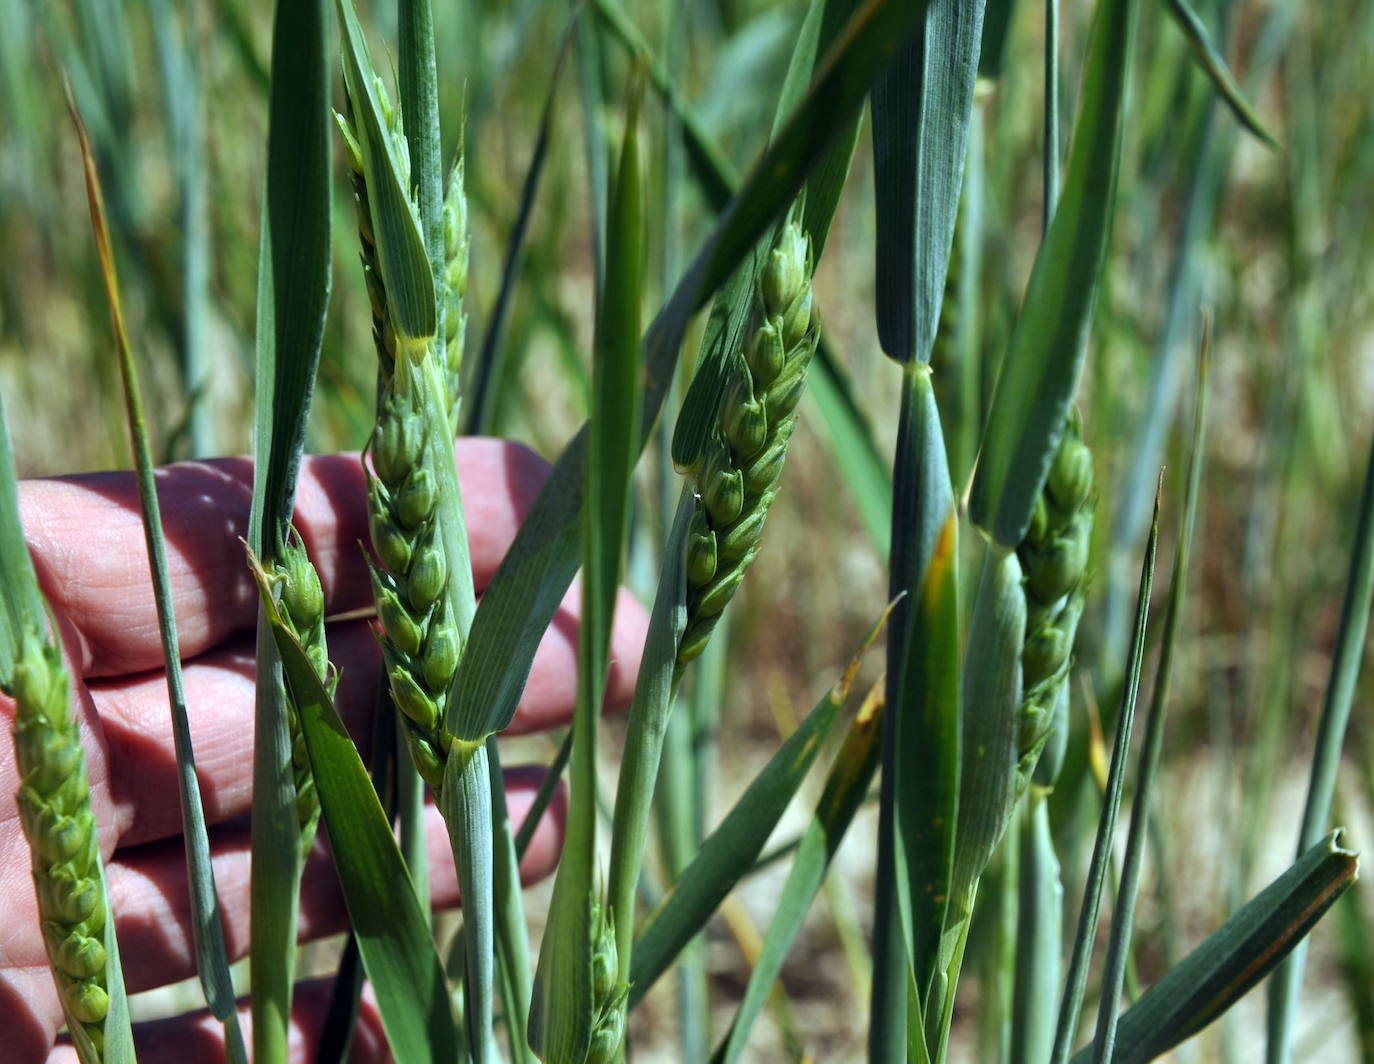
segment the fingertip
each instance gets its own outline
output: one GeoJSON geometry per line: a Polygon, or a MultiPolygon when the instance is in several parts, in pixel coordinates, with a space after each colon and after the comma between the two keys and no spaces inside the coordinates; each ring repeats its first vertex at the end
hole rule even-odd
{"type": "MultiPolygon", "coordinates": [[[[536,882],[552,874],[558,863],[562,849],[567,817],[567,787],[561,779],[557,784],[520,863],[521,881],[526,884],[536,882]]],[[[547,775],[547,766],[534,764],[510,767],[506,772],[508,809],[513,830],[519,832],[547,775]]]]}

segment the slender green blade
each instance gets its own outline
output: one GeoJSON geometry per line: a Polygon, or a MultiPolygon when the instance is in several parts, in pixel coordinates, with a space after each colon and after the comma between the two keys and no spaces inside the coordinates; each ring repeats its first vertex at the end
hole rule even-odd
{"type": "Polygon", "coordinates": [[[397,148],[387,125],[389,117],[376,93],[374,67],[351,0],[336,0],[342,29],[345,78],[356,113],[359,143],[368,190],[380,272],[386,287],[390,322],[399,337],[417,340],[433,338],[439,333],[433,271],[430,266],[417,205],[408,186],[409,164],[397,156],[397,148]]]}
{"type": "MultiPolygon", "coordinates": [[[[965,681],[960,692],[961,720],[959,798],[949,909],[946,924],[947,938],[971,917],[978,882],[1010,820],[1014,798],[1019,705],[1022,697],[1021,651],[1025,641],[1026,611],[1021,569],[1015,553],[1003,551],[996,543],[987,545],[979,586],[974,602],[964,660],[965,681]]],[[[940,968],[944,969],[950,955],[945,951],[940,968]]]]}
{"type": "MultiPolygon", "coordinates": [[[[888,656],[889,703],[879,824],[879,885],[875,920],[874,985],[869,1042],[872,1059],[896,1060],[905,1044],[928,1053],[923,1006],[934,972],[943,968],[937,957],[951,886],[959,765],[958,673],[947,666],[958,658],[957,584],[954,569],[954,525],[945,523],[953,504],[945,448],[928,373],[905,375],[894,483],[890,594],[913,596],[899,606],[888,656]],[[942,583],[925,587],[941,528],[949,528],[942,583]],[[898,913],[905,933],[901,949],[895,932],[898,913]],[[943,616],[920,615],[932,607],[943,616]]],[[[872,96],[876,216],[876,311],[879,338],[886,354],[903,365],[927,365],[937,331],[960,192],[984,6],[981,0],[933,0],[872,96]]]]}
{"type": "Polygon", "coordinates": [[[45,615],[44,605],[33,564],[21,525],[14,460],[3,402],[0,402],[0,572],[5,576],[0,582],[0,596],[3,600],[3,608],[0,612],[0,688],[8,690],[12,681],[15,658],[21,635],[29,626],[42,623],[45,615]]]}
{"type": "Polygon", "coordinates": [[[1069,1059],[1081,1012],[1093,946],[1095,941],[1102,893],[1107,880],[1117,818],[1124,789],[1125,768],[1132,733],[1143,660],[1149,604],[1153,580],[1159,521],[1159,493],[1157,489],[1149,538],[1142,566],[1135,613],[1134,632],[1126,680],[1123,689],[1103,807],[1100,814],[1067,978],[1056,1027],[1052,1064],[1062,1064],[1069,1059]]]}
{"type": "Polygon", "coordinates": [[[169,155],[175,170],[179,203],[179,257],[181,288],[181,311],[176,340],[187,397],[186,429],[191,457],[210,457],[219,453],[216,443],[216,416],[208,389],[212,347],[207,343],[209,265],[212,247],[205,201],[208,182],[204,160],[202,105],[197,66],[197,49],[193,46],[194,16],[184,26],[168,0],[155,0],[149,5],[159,73],[166,111],[169,155]]]}
{"type": "Polygon", "coordinates": [[[1018,895],[1010,1061],[1014,1064],[1046,1064],[1052,1051],[1057,1001],[1062,968],[1063,888],[1059,863],[1050,823],[1048,801],[1032,787],[1021,817],[1018,895]]]}
{"type": "MultiPolygon", "coordinates": [[[[1114,1064],[1140,1064],[1157,1058],[1214,1021],[1285,958],[1357,877],[1357,855],[1341,847],[1341,831],[1323,838],[1151,988],[1119,1019],[1114,1064]]],[[[1073,1064],[1088,1064],[1094,1047],[1086,1047],[1073,1057],[1073,1064]]]]}
{"type": "Polygon", "coordinates": [[[884,351],[897,362],[928,362],[937,331],[959,201],[984,13],[983,0],[932,0],[925,18],[873,93],[873,127],[877,278],[876,301],[878,332],[884,351]]]}
{"type": "Polygon", "coordinates": [[[507,806],[498,742],[493,735],[486,742],[493,808],[493,895],[495,906],[495,936],[498,963],[503,974],[502,987],[507,1035],[511,1043],[511,1058],[518,1064],[533,1064],[535,1058],[528,1044],[527,1029],[532,987],[529,945],[522,900],[518,849],[507,806]]]}
{"type": "Polygon", "coordinates": [[[266,469],[256,470],[249,544],[269,558],[275,549],[275,539],[290,519],[331,288],[330,189],[330,113],[327,9],[322,0],[278,4],[273,34],[272,82],[267,150],[267,169],[260,270],[268,271],[259,291],[255,410],[255,450],[266,469]]]}
{"type": "MultiPolygon", "coordinates": [[[[923,1014],[935,972],[942,967],[937,956],[952,888],[961,767],[960,640],[957,515],[942,432],[928,368],[916,360],[906,363],[894,482],[890,597],[905,596],[897,605],[888,652],[888,770],[890,774],[897,901],[905,941],[903,977],[894,991],[902,995],[911,978],[923,1014]]],[[[888,1031],[884,1037],[904,1041],[896,1031],[888,1031]]]]}
{"type": "Polygon", "coordinates": [[[841,677],[767,763],[678,878],[676,886],[651,917],[634,943],[630,982],[630,1007],[634,1006],[705,924],[738,880],[753,867],[769,837],[821,749],[850,690],[863,655],[877,635],[887,617],[886,611],[841,677]]]}
{"type": "Polygon", "coordinates": [[[1006,44],[1017,5],[1015,0],[988,0],[985,14],[978,72],[980,77],[996,79],[1002,74],[1006,52],[1006,44]]]}
{"type": "MultiPolygon", "coordinates": [[[[771,240],[751,249],[742,257],[716,298],[701,345],[701,353],[673,433],[672,459],[685,469],[695,463],[713,427],[723,392],[731,376],[730,361],[736,358],[751,317],[762,253],[771,240]]],[[[773,132],[775,146],[787,115],[795,115],[823,47],[830,47],[857,4],[852,0],[813,0],[800,30],[776,108],[773,132]]],[[[857,112],[833,134],[833,144],[818,156],[803,197],[802,223],[811,241],[813,257],[819,261],[856,142],[860,116],[857,112]]]]}
{"type": "Polygon", "coordinates": [[[262,602],[280,656],[286,681],[298,708],[334,860],[363,963],[373,987],[389,1046],[397,1059],[409,1061],[451,1061],[457,1058],[458,1042],[442,968],[429,929],[428,915],[420,909],[389,821],[354,744],[310,662],[277,613],[265,574],[254,564],[262,602]]]}
{"type": "Polygon", "coordinates": [[[469,434],[484,434],[491,431],[497,406],[496,388],[501,380],[504,361],[502,339],[505,323],[519,276],[531,219],[544,173],[560,97],[561,75],[572,40],[571,34],[565,36],[551,78],[529,164],[523,181],[518,212],[506,246],[500,283],[478,356],[473,366],[465,431],[469,434]]]}
{"type": "Polygon", "coordinates": [[[833,762],[822,796],[798,846],[791,870],[783,887],[742,1000],[728,1034],[711,1059],[732,1064],[742,1059],[752,1025],[762,1010],[826,875],[831,861],[868,790],[879,763],[883,708],[882,699],[872,698],[859,710],[833,762]]]}
{"type": "Polygon", "coordinates": [[[1200,352],[1191,454],[1185,488],[1185,498],[1168,599],[1158,662],[1146,724],[1145,744],[1140,756],[1140,768],[1112,923],[1095,1036],[1095,1056],[1100,1061],[1112,1061],[1116,1039],[1117,1016],[1131,943],[1131,934],[1150,815],[1150,804],[1161,758],[1174,652],[1176,647],[1201,478],[1206,418],[1206,390],[1209,367],[1209,332],[1205,323],[1200,352]]]}
{"type": "Polygon", "coordinates": [[[1186,0],[1165,0],[1167,9],[1185,35],[1196,59],[1236,119],[1244,128],[1270,147],[1279,148],[1277,140],[1265,126],[1213,41],[1205,25],[1186,0]]]}
{"type": "MultiPolygon", "coordinates": [[[[1329,816],[1347,728],[1363,658],[1374,587],[1374,441],[1372,437],[1360,503],[1344,600],[1319,727],[1299,841],[1300,846],[1309,846],[1323,828],[1329,816]]],[[[1305,951],[1300,946],[1291,960],[1280,969],[1270,987],[1269,1016],[1269,1061],[1290,1060],[1293,1017],[1297,1008],[1305,951]]]]}
{"type": "Polygon", "coordinates": [[[577,1061],[587,1054],[600,1007],[593,990],[593,960],[597,806],[597,729],[609,663],[611,632],[627,537],[633,469],[639,454],[635,414],[639,406],[640,366],[638,358],[644,251],[644,217],[637,131],[638,100],[632,100],[608,216],[605,274],[598,311],[593,372],[593,407],[589,430],[586,506],[583,527],[583,598],[578,650],[578,698],[574,721],[570,807],[564,852],[556,878],[549,926],[543,940],[530,1018],[530,1045],[543,1059],[577,1061]]]}
{"type": "Polygon", "coordinates": [[[612,0],[592,0],[592,7],[611,32],[632,55],[643,64],[651,83],[680,125],[685,148],[709,204],[716,209],[723,208],[733,194],[739,179],[731,164],[687,99],[678,90],[666,65],[653,54],[652,48],[626,12],[612,0]]]}
{"type": "Polygon", "coordinates": [[[173,601],[150,445],[133,356],[124,324],[117,273],[100,182],[90,142],[68,85],[67,103],[81,145],[89,208],[115,337],[129,429],[136,460],[136,478],[163,653],[178,773],[179,790],[193,918],[193,937],[198,972],[210,1011],[223,1024],[229,1060],[247,1062],[247,1052],[239,1023],[209,845],[190,732],[173,601]]]}
{"type": "Polygon", "coordinates": [[[608,881],[608,904],[615,918],[619,979],[628,983],[634,926],[635,894],[647,841],[648,827],[664,740],[673,706],[678,646],[687,618],[686,539],[695,502],[691,490],[684,486],[664,552],[659,580],[629,716],[617,787],[608,881]]]}
{"type": "MultiPolygon", "coordinates": [[[[667,394],[690,318],[734,270],[775,219],[779,218],[812,169],[850,125],[870,85],[920,11],[898,0],[867,0],[846,26],[804,100],[752,170],[644,338],[645,380],[639,427],[639,445],[646,441],[667,394]]],[[[583,500],[586,437],[584,429],[568,444],[481,601],[453,692],[454,704],[485,716],[486,732],[499,731],[512,719],[539,641],[571,581],[578,564],[576,532],[583,500]]]]}
{"type": "Polygon", "coordinates": [[[1075,394],[1085,358],[1097,286],[1106,252],[1113,213],[1138,0],[1103,0],[1098,4],[1063,190],[1050,227],[1040,247],[994,395],[971,491],[968,514],[976,524],[1008,549],[1018,545],[1024,537],[1075,394]]]}
{"type": "Polygon", "coordinates": [[[438,80],[432,8],[429,0],[400,0],[398,7],[399,37],[397,83],[403,126],[409,149],[413,182],[423,240],[429,254],[430,269],[436,286],[435,301],[438,317],[435,336],[441,364],[445,361],[443,354],[445,293],[443,287],[445,243],[443,235],[442,212],[444,198],[438,96],[438,80]]]}
{"type": "MultiPolygon", "coordinates": [[[[323,0],[302,4],[279,3],[274,26],[266,192],[261,221],[256,359],[254,483],[249,525],[249,544],[263,559],[274,559],[290,522],[331,285],[328,16],[323,0]]],[[[295,967],[297,906],[302,858],[291,738],[276,648],[262,616],[257,634],[251,896],[253,933],[251,951],[254,1057],[279,1060],[287,1052],[295,967]]]]}
{"type": "Polygon", "coordinates": [[[473,1064],[482,1064],[495,1059],[492,1036],[495,971],[495,901],[494,894],[495,834],[490,770],[485,739],[477,741],[455,741],[445,762],[443,780],[435,801],[448,829],[458,880],[465,902],[465,916],[462,940],[465,953],[463,990],[465,1047],[473,1064]]]}

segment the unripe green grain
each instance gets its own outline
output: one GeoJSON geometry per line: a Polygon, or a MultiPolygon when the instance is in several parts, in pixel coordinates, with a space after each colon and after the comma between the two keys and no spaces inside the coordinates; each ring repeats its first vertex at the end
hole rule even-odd
{"type": "Polygon", "coordinates": [[[412,605],[422,611],[435,604],[446,587],[448,572],[445,554],[436,542],[432,540],[414,558],[408,577],[408,588],[412,605]]]}
{"type": "Polygon", "coordinates": [[[743,475],[737,470],[717,468],[702,485],[702,501],[711,520],[717,526],[729,525],[738,517],[744,505],[745,491],[743,475]]]}
{"type": "Polygon", "coordinates": [[[752,396],[752,389],[742,386],[733,406],[726,415],[725,432],[729,444],[741,458],[753,457],[767,442],[768,419],[763,403],[752,396]]]}
{"type": "Polygon", "coordinates": [[[1065,513],[1073,513],[1087,504],[1093,489],[1093,471],[1091,453],[1076,432],[1066,431],[1052,463],[1047,482],[1047,487],[1057,507],[1065,513]]]}
{"type": "Polygon", "coordinates": [[[395,497],[395,515],[405,528],[417,528],[433,514],[438,500],[438,493],[433,477],[427,469],[419,468],[406,477],[395,497]]]}
{"type": "Polygon", "coordinates": [[[704,585],[714,576],[717,565],[717,540],[715,532],[709,527],[704,510],[698,509],[692,520],[688,535],[686,572],[688,580],[694,585],[704,585]]]}
{"type": "Polygon", "coordinates": [[[421,659],[422,675],[427,685],[434,687],[446,683],[456,672],[461,654],[461,644],[458,638],[456,627],[450,624],[431,624],[421,659]]]}
{"type": "Polygon", "coordinates": [[[391,588],[383,584],[379,575],[374,573],[374,594],[379,620],[388,637],[397,649],[408,655],[418,655],[422,646],[423,633],[407,608],[401,602],[397,593],[391,588]]]}
{"type": "Polygon", "coordinates": [[[775,380],[781,372],[786,360],[786,349],[779,331],[772,321],[764,320],[745,347],[746,363],[755,380],[755,384],[765,388],[775,380]]]}
{"type": "Polygon", "coordinates": [[[400,663],[393,663],[388,672],[393,696],[397,706],[416,726],[429,733],[437,728],[439,720],[438,706],[413,675],[407,665],[400,663]]]}
{"type": "Polygon", "coordinates": [[[750,510],[738,518],[723,534],[718,547],[721,559],[728,563],[740,562],[758,543],[768,511],[776,494],[776,489],[768,489],[758,496],[750,510]]]}
{"type": "Polygon", "coordinates": [[[398,407],[389,411],[386,419],[379,418],[370,449],[373,465],[377,475],[384,483],[395,484],[402,482],[410,471],[418,467],[424,448],[425,434],[423,420],[415,413],[398,407]]]}

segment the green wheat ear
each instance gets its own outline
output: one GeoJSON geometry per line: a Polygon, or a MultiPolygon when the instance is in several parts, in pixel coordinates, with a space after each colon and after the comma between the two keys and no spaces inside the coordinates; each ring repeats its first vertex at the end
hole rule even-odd
{"type": "MultiPolygon", "coordinates": [[[[329,661],[326,641],[324,595],[318,574],[308,556],[298,531],[290,525],[271,568],[270,576],[275,586],[280,614],[287,627],[302,646],[310,663],[332,697],[337,687],[338,678],[329,661]]],[[[308,853],[313,844],[320,814],[320,804],[296,705],[288,688],[286,698],[292,749],[292,766],[295,785],[297,815],[301,830],[301,854],[308,853]]]]}
{"type": "Polygon", "coordinates": [[[461,147],[459,157],[450,175],[442,213],[445,262],[443,276],[445,297],[444,328],[444,371],[449,425],[456,430],[459,424],[458,408],[461,391],[461,370],[467,322],[465,304],[470,246],[467,204],[464,183],[464,162],[461,147]]]}
{"type": "Polygon", "coordinates": [[[1070,666],[1072,649],[1084,603],[1094,501],[1092,456],[1082,438],[1081,418],[1075,409],[1066,425],[1026,536],[1016,551],[1023,570],[1027,612],[1026,636],[1022,657],[1024,692],[1019,710],[1018,756],[1016,794],[1021,795],[1032,780],[1044,787],[1052,786],[1062,761],[1070,666]]]}
{"type": "Polygon", "coordinates": [[[585,1064],[611,1064],[618,1058],[625,1031],[625,1005],[630,985],[619,980],[618,954],[613,913],[599,902],[593,901],[590,927],[594,943],[592,958],[592,991],[594,1019],[590,1044],[585,1064]]]}
{"type": "Polygon", "coordinates": [[[14,741],[21,780],[18,803],[24,832],[29,844],[43,937],[56,985],[68,1020],[80,1024],[98,1051],[103,1048],[103,1025],[109,1006],[104,942],[106,918],[97,826],[91,808],[89,787],[78,722],[70,711],[70,681],[59,650],[37,627],[27,627],[23,634],[9,692],[15,701],[14,741]]]}
{"type": "Polygon", "coordinates": [[[741,353],[736,358],[718,410],[716,426],[692,474],[697,484],[697,502],[687,549],[688,619],[678,654],[679,666],[686,665],[703,651],[713,629],[757,553],[766,516],[774,500],[807,371],[819,337],[819,323],[811,292],[812,258],[809,240],[795,215],[782,229],[757,284],[752,329],[741,353]]]}

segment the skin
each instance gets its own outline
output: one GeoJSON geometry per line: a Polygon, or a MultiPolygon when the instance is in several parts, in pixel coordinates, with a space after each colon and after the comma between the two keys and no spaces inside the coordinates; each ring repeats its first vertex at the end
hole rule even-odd
{"type": "MultiPolygon", "coordinates": [[[[21,514],[41,584],[57,618],[83,726],[83,741],[128,990],[138,992],[190,977],[194,969],[168,698],[133,474],[111,473],[22,482],[21,514]]],[[[246,536],[252,471],[246,459],[172,465],[158,475],[192,735],[228,946],[234,958],[248,951],[255,594],[239,537],[246,536]]],[[[40,935],[27,846],[13,801],[0,804],[0,1015],[5,1018],[0,1064],[77,1060],[69,1045],[54,1045],[63,1020],[40,935]]],[[[366,609],[371,595],[360,543],[367,539],[363,472],[356,454],[308,458],[302,468],[296,523],[320,572],[330,616],[366,609]]],[[[515,444],[473,438],[457,444],[458,463],[478,592],[488,583],[548,473],[544,461],[515,444]]],[[[544,637],[510,733],[538,732],[570,720],[575,699],[578,588],[574,586],[544,637]]],[[[329,624],[330,658],[343,669],[337,707],[365,754],[380,657],[368,620],[354,617],[329,624]]],[[[141,1026],[135,1033],[142,1062],[221,1059],[219,1025],[201,1013],[141,1026]]],[[[347,916],[321,832],[303,877],[299,938],[304,942],[344,930],[347,916]]],[[[647,625],[645,611],[624,591],[617,612],[607,707],[627,706],[647,625]]],[[[456,880],[443,823],[431,805],[427,823],[434,905],[448,908],[458,904],[456,880]]],[[[562,843],[562,795],[539,826],[520,869],[527,882],[551,873],[562,843]]],[[[329,990],[328,982],[302,985],[296,1001],[293,1059],[308,1060],[329,990]]],[[[520,823],[540,783],[541,771],[536,767],[507,770],[508,799],[513,820],[520,823]]],[[[378,1019],[365,1001],[353,1059],[386,1059],[378,1019]]],[[[19,784],[12,744],[0,742],[0,793],[13,795],[19,784]]],[[[3,731],[11,731],[12,703],[0,696],[3,731]]]]}

